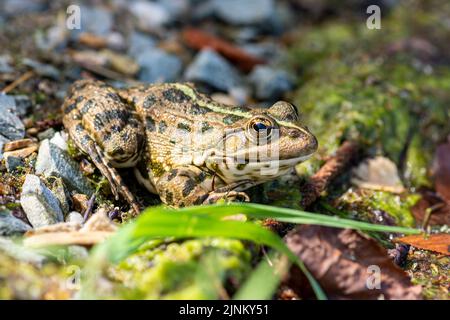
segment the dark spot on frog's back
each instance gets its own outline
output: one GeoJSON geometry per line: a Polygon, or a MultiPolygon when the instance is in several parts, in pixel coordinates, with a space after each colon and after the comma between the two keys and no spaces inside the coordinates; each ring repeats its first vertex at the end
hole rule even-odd
{"type": "Polygon", "coordinates": [[[86,114],[94,105],[94,101],[91,99],[87,101],[83,106],[80,111],[81,111],[82,114],[86,114]]]}
{"type": "Polygon", "coordinates": [[[147,116],[146,119],[146,129],[150,131],[155,131],[155,122],[153,118],[149,116],[147,116]]]}
{"type": "Polygon", "coordinates": [[[206,122],[202,122],[201,127],[201,132],[204,133],[209,130],[213,129],[213,128],[209,123],[205,121],[206,122]]]}
{"type": "Polygon", "coordinates": [[[194,104],[189,108],[188,112],[189,112],[193,115],[203,115],[209,112],[210,110],[207,108],[201,106],[197,104],[194,104]]]}
{"type": "Polygon", "coordinates": [[[241,118],[242,117],[235,115],[231,114],[226,116],[223,118],[223,123],[227,125],[230,125],[240,120],[241,118]]]}
{"type": "Polygon", "coordinates": [[[157,100],[155,96],[151,94],[146,97],[143,103],[143,108],[148,109],[152,107],[156,102],[157,100]]]}
{"type": "Polygon", "coordinates": [[[178,89],[171,88],[166,90],[163,93],[163,97],[173,103],[182,103],[190,101],[190,97],[187,95],[182,91],[178,89]]]}
{"type": "Polygon", "coordinates": [[[70,104],[66,106],[65,107],[63,111],[66,114],[68,114],[76,108],[76,103],[71,103],[73,104],[70,104]]]}
{"type": "Polygon", "coordinates": [[[77,104],[81,102],[84,98],[84,97],[80,95],[80,97],[79,95],[76,99],[76,102],[77,104]]]}
{"type": "Polygon", "coordinates": [[[188,125],[184,123],[180,123],[182,122],[178,123],[177,128],[184,131],[191,132],[191,127],[188,125]]]}
{"type": "Polygon", "coordinates": [[[167,128],[167,126],[166,122],[162,120],[162,121],[159,122],[159,133],[164,133],[167,128]]]}
{"type": "Polygon", "coordinates": [[[187,180],[184,185],[183,188],[182,193],[183,197],[185,197],[189,195],[195,187],[196,185],[195,181],[191,180],[187,180]]]}
{"type": "Polygon", "coordinates": [[[173,201],[173,193],[171,191],[167,191],[165,196],[167,204],[168,203],[172,203],[173,201]]]}
{"type": "Polygon", "coordinates": [[[109,92],[107,93],[107,97],[108,97],[114,101],[119,102],[121,101],[120,97],[115,93],[109,92]]]}

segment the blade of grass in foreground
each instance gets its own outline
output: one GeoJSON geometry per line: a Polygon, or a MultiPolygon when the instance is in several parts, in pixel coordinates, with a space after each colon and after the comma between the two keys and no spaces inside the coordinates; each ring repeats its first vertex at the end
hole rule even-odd
{"type": "Polygon", "coordinates": [[[348,228],[363,230],[404,233],[405,234],[413,234],[420,233],[419,230],[408,228],[378,225],[296,210],[256,204],[231,204],[227,205],[194,206],[177,210],[161,207],[154,207],[146,209],[137,220],[123,227],[111,238],[96,248],[91,266],[99,265],[101,259],[105,258],[113,262],[117,262],[126,257],[137,249],[144,242],[153,239],[161,239],[169,237],[180,239],[186,238],[209,237],[224,237],[250,241],[260,244],[269,246],[286,255],[292,263],[296,263],[308,279],[318,298],[322,300],[326,298],[318,283],[309,272],[301,260],[291,252],[281,239],[274,233],[252,222],[246,222],[230,220],[223,220],[224,217],[241,213],[257,219],[271,218],[286,222],[322,225],[333,227],[348,228]]]}

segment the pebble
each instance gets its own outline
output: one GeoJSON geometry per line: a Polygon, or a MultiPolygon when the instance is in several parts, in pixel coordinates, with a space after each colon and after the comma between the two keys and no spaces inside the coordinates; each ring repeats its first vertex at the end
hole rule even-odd
{"type": "Polygon", "coordinates": [[[20,235],[31,229],[31,227],[27,224],[21,220],[15,217],[11,212],[3,210],[4,211],[0,211],[0,236],[7,236],[7,237],[11,236],[20,235]]]}
{"type": "Polygon", "coordinates": [[[15,102],[13,98],[6,96],[0,95],[0,112],[2,115],[0,118],[0,135],[9,140],[15,140],[22,139],[25,134],[25,129],[23,124],[20,120],[15,113],[15,102]]]}
{"type": "Polygon", "coordinates": [[[87,32],[102,36],[106,36],[110,33],[112,29],[114,24],[113,17],[110,10],[99,6],[94,7],[88,6],[80,6],[81,14],[81,30],[74,29],[74,35],[78,35],[83,32],[87,32]]]}
{"type": "Polygon", "coordinates": [[[1,135],[0,136],[0,160],[4,159],[3,158],[3,148],[6,143],[10,141],[1,135]]]}
{"type": "Polygon", "coordinates": [[[82,193],[91,195],[93,191],[86,178],[79,170],[79,165],[71,158],[67,152],[59,147],[47,139],[42,141],[40,146],[36,164],[36,174],[42,174],[46,177],[56,176],[62,178],[69,190],[76,190],[82,193]]]}
{"type": "Polygon", "coordinates": [[[45,77],[51,78],[57,80],[59,77],[60,73],[58,69],[57,69],[53,66],[49,64],[45,64],[28,58],[26,58],[21,62],[25,65],[30,67],[39,75],[45,77]]]}
{"type": "Polygon", "coordinates": [[[37,135],[38,139],[41,141],[46,139],[50,139],[55,135],[56,131],[52,128],[48,128],[48,129],[42,132],[39,132],[37,135]]]}
{"type": "Polygon", "coordinates": [[[129,37],[128,40],[128,54],[132,57],[136,59],[142,52],[150,50],[156,47],[156,40],[151,36],[147,35],[143,33],[134,31],[129,37]]]}
{"type": "Polygon", "coordinates": [[[182,62],[177,56],[168,53],[158,48],[155,48],[150,50],[144,51],[138,55],[137,60],[138,64],[142,67],[139,73],[139,80],[147,83],[168,82],[176,81],[179,76],[182,69],[182,62]]]}
{"type": "Polygon", "coordinates": [[[73,211],[66,216],[65,222],[73,223],[82,224],[84,223],[84,219],[82,215],[79,212],[73,211]]]}
{"type": "Polygon", "coordinates": [[[52,183],[51,190],[52,192],[59,201],[61,209],[62,209],[64,215],[68,214],[70,210],[70,205],[71,203],[70,196],[66,188],[62,179],[60,178],[55,178],[53,182],[52,183]]]}
{"type": "Polygon", "coordinates": [[[0,73],[11,73],[15,70],[11,67],[12,60],[11,56],[7,55],[0,55],[0,73]]]}
{"type": "Polygon", "coordinates": [[[286,71],[266,66],[256,66],[252,72],[249,77],[250,82],[251,82],[255,89],[255,95],[258,99],[274,101],[282,97],[284,93],[288,91],[293,89],[294,83],[293,79],[286,71]]]}
{"type": "Polygon", "coordinates": [[[63,213],[60,207],[59,201],[47,187],[43,183],[37,175],[27,174],[22,188],[22,192],[20,198],[20,202],[25,213],[32,226],[36,228],[53,224],[63,221],[63,213]]]}
{"type": "Polygon", "coordinates": [[[221,19],[227,23],[234,25],[243,25],[262,24],[270,20],[274,10],[274,0],[225,0],[227,1],[219,0],[213,0],[214,13],[221,19]]]}
{"type": "Polygon", "coordinates": [[[168,24],[172,21],[172,17],[166,7],[161,4],[156,2],[137,1],[130,4],[129,7],[130,12],[132,13],[137,20],[139,27],[145,30],[149,31],[159,29],[168,24]]]}
{"type": "Polygon", "coordinates": [[[16,172],[20,167],[25,167],[25,161],[20,157],[12,156],[8,156],[6,157],[5,158],[5,162],[7,171],[10,173],[16,172]]]}
{"type": "Polygon", "coordinates": [[[207,48],[198,53],[191,64],[187,68],[184,77],[185,75],[186,80],[196,82],[205,83],[216,89],[223,91],[228,91],[240,85],[241,81],[238,71],[233,66],[229,64],[227,60],[214,51],[207,48]]]}
{"type": "Polygon", "coordinates": [[[13,96],[12,96],[15,102],[15,114],[19,116],[25,116],[32,106],[32,102],[30,98],[28,96],[24,95],[15,95],[13,96]]]}

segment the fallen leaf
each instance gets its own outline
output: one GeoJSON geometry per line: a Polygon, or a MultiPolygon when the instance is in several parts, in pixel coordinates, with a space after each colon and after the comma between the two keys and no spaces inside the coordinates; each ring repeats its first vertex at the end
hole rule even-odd
{"type": "Polygon", "coordinates": [[[266,63],[263,59],[253,56],[244,50],[237,47],[233,44],[201,30],[193,28],[188,28],[183,31],[183,37],[186,44],[191,47],[198,50],[205,48],[210,48],[216,51],[231,61],[237,64],[239,68],[246,72],[251,71],[254,65],[266,63]]]}
{"type": "Polygon", "coordinates": [[[423,224],[424,219],[428,219],[427,225],[450,225],[450,206],[439,197],[433,192],[427,191],[422,192],[422,198],[410,209],[414,217],[419,224],[423,224]]]}
{"type": "Polygon", "coordinates": [[[450,234],[434,234],[430,235],[413,235],[400,238],[397,238],[393,241],[408,244],[417,248],[432,251],[446,255],[450,255],[450,234]]]}
{"type": "MultiPolygon", "coordinates": [[[[384,248],[375,241],[353,230],[345,230],[319,226],[301,225],[292,230],[285,238],[288,247],[302,260],[321,286],[329,299],[421,299],[421,287],[412,285],[406,273],[394,264],[384,248]],[[379,278],[380,288],[369,286],[377,284],[373,281],[379,278]],[[379,274],[373,273],[379,270],[379,274]]],[[[291,273],[285,283],[303,298],[308,293],[308,289],[305,290],[305,283],[304,278],[297,267],[291,267],[291,273]]]]}

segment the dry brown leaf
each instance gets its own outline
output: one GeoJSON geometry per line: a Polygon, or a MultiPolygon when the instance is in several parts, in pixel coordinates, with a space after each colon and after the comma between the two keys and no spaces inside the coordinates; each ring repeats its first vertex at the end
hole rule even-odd
{"type": "MultiPolygon", "coordinates": [[[[362,235],[356,231],[317,226],[301,225],[292,230],[285,238],[288,247],[302,260],[321,286],[329,299],[421,299],[421,287],[412,285],[406,273],[394,264],[384,248],[375,241],[362,235]],[[369,289],[367,285],[374,278],[370,269],[374,266],[380,270],[380,288],[369,289]]],[[[299,270],[293,266],[290,276],[285,283],[301,296],[305,298],[305,282],[299,270]]]]}
{"type": "Polygon", "coordinates": [[[400,238],[397,238],[393,241],[408,244],[417,248],[432,251],[446,255],[450,255],[450,234],[434,234],[430,235],[413,235],[400,238]]]}

